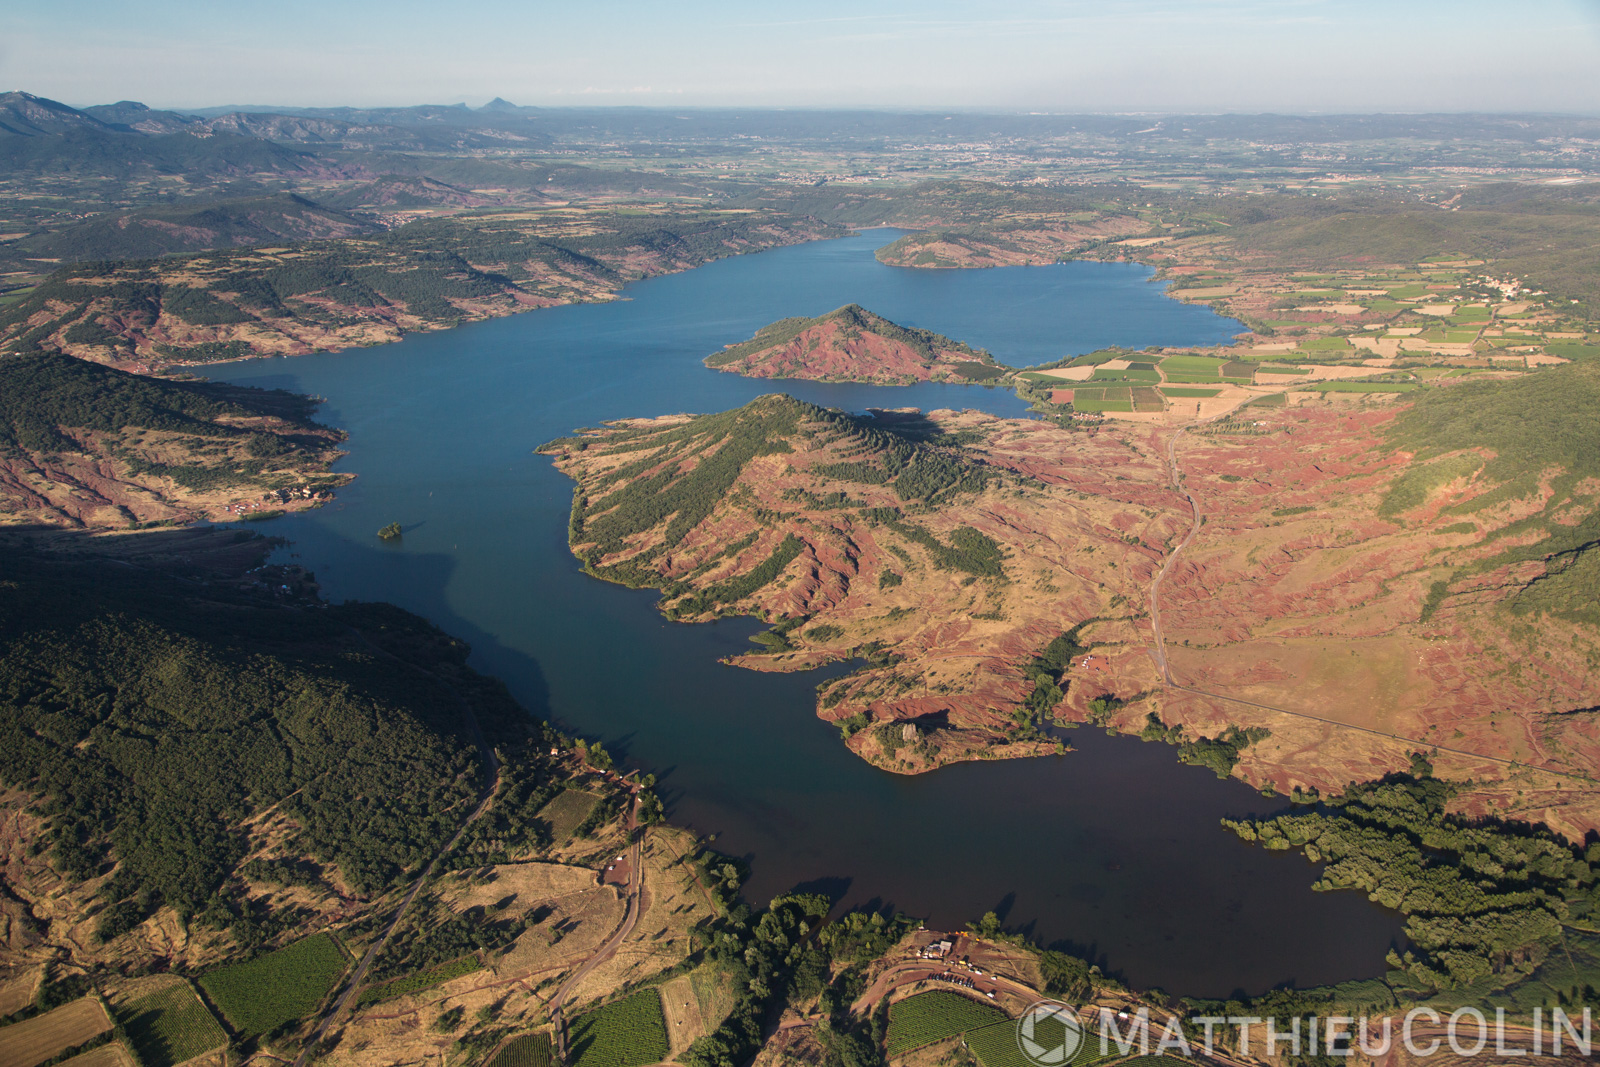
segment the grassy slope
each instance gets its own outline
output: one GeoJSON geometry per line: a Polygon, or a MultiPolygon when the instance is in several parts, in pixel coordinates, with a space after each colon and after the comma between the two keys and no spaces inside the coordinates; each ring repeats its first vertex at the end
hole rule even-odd
{"type": "Polygon", "coordinates": [[[1416,263],[1443,252],[1493,260],[1499,273],[1528,278],[1555,296],[1579,300],[1590,307],[1600,306],[1600,263],[1592,253],[1600,243],[1600,211],[1584,205],[1570,205],[1566,211],[1543,213],[1482,210],[1444,212],[1348,213],[1325,218],[1283,219],[1237,227],[1229,232],[1230,241],[1247,250],[1270,253],[1286,265],[1314,268],[1365,263],[1416,263]]]}
{"type": "Polygon", "coordinates": [[[1478,470],[1477,456],[1462,455],[1467,450],[1485,450],[1493,455],[1482,463],[1480,478],[1491,488],[1446,510],[1468,517],[1476,511],[1549,492],[1538,511],[1497,531],[1493,539],[1507,546],[1499,553],[1455,572],[1458,579],[1509,563],[1544,560],[1548,575],[1526,587],[1512,602],[1514,609],[1551,612],[1569,618],[1600,624],[1600,554],[1594,550],[1600,541],[1600,432],[1593,418],[1600,405],[1600,365],[1572,364],[1505,381],[1468,382],[1422,393],[1416,404],[1398,415],[1390,434],[1390,444],[1415,452],[1421,464],[1397,482],[1384,509],[1396,513],[1423,500],[1428,485],[1478,470]]]}

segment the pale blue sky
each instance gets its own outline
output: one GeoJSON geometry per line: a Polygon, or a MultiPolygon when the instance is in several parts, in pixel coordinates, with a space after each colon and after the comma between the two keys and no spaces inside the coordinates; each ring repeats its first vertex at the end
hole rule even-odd
{"type": "Polygon", "coordinates": [[[1341,111],[1526,110],[1600,113],[1600,0],[1523,0],[1516,2],[1403,0],[992,0],[988,3],[896,0],[769,5],[722,0],[529,2],[471,0],[450,4],[412,0],[169,0],[152,4],[110,0],[0,3],[0,90],[18,88],[81,106],[131,97],[155,106],[482,103],[497,94],[521,104],[957,107],[1066,112],[1151,111],[1341,111]]]}

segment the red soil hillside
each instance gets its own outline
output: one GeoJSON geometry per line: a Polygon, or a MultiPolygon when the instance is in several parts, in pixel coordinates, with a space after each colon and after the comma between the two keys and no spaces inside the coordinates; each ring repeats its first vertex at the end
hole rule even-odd
{"type": "Polygon", "coordinates": [[[787,318],[760,330],[752,339],[706,358],[706,365],[750,377],[783,378],[899,384],[927,381],[961,382],[999,379],[1007,373],[989,354],[925,329],[902,327],[853,303],[817,318],[787,318]]]}
{"type": "MultiPolygon", "coordinates": [[[[1449,441],[1455,409],[1426,400],[1410,406],[1323,403],[1260,413],[1247,430],[1226,422],[1182,432],[1154,425],[1079,429],[968,412],[886,413],[864,420],[773,395],[721,415],[630,421],[549,446],[559,468],[579,482],[572,546],[596,577],[664,589],[663,610],[684,621],[751,613],[775,624],[737,664],[753,669],[798,670],[849,657],[869,665],[820,689],[817,714],[840,725],[855,753],[887,769],[913,773],[956,760],[1035,753],[1052,743],[1033,728],[1041,714],[1141,733],[1152,715],[1188,740],[1220,737],[1232,725],[1269,731],[1244,747],[1234,772],[1256,784],[1330,792],[1407,767],[1411,751],[1429,750],[1442,775],[1470,783],[1457,800],[1467,811],[1511,811],[1577,837],[1600,826],[1600,801],[1586,784],[1600,765],[1600,710],[1593,708],[1600,657],[1585,563],[1562,546],[1589,544],[1600,480],[1583,476],[1589,431],[1579,422],[1567,475],[1532,469],[1531,496],[1512,496],[1516,440],[1495,444],[1501,458],[1469,462],[1449,441]],[[1158,670],[1149,603],[1157,588],[1172,684],[1158,670]],[[1194,518],[1174,479],[1196,498],[1204,522],[1181,552],[1194,518]],[[1436,445],[1403,447],[1420,424],[1436,445]],[[1530,518],[1549,510],[1542,544],[1530,518]],[[1154,581],[1175,551],[1165,582],[1154,581]]],[[[1575,395],[1594,382],[1569,375],[1532,384],[1575,395]]],[[[1485,403],[1468,387],[1454,386],[1467,415],[1485,403]]],[[[1551,415],[1543,431],[1564,438],[1566,423],[1551,415]]]]}

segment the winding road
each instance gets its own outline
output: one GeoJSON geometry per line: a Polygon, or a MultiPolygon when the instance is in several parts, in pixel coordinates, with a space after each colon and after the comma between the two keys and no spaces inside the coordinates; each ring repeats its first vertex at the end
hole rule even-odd
{"type": "Polygon", "coordinates": [[[629,886],[624,919],[615,933],[559,987],[549,1002],[549,1015],[554,1028],[557,1062],[565,1062],[567,1057],[567,1029],[562,1010],[566,997],[594,970],[613,956],[634,930],[642,912],[643,873],[642,868],[642,835],[638,833],[637,817],[639,802],[639,788],[635,786],[628,816],[629,848],[629,886]]]}

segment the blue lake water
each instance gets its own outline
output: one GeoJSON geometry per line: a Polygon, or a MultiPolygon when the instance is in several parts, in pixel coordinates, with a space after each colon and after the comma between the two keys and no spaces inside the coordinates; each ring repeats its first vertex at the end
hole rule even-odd
{"type": "Polygon", "coordinates": [[[627,287],[623,301],[543,310],[363,350],[216,366],[213,378],[326,396],[320,418],[351,433],[343,468],[360,475],[329,507],[269,524],[334,599],[390,600],[472,643],[474,666],[503,678],[526,706],[658,773],[675,821],[716,837],[716,848],[749,859],[753,902],[803,884],[829,888],[849,901],[886,903],[950,928],[997,909],[1009,925],[1087,954],[1133,983],[1198,996],[1379,975],[1399,921],[1355,894],[1313,894],[1316,868],[1300,858],[1247,846],[1217,826],[1220,817],[1277,811],[1280,802],[1176,761],[1172,748],[1080,729],[1070,735],[1078,751],[1056,758],[957,765],[914,778],[890,775],[855,759],[814,712],[815,675],[760,675],[719,664],[759,627],[748,619],[693,626],[667,623],[653,608],[655,596],[583,576],[564,542],[572,484],[533,450],[545,441],[612,418],[723,410],[773,390],[852,411],[873,407],[969,407],[1019,417],[1026,409],[1009,391],[973,386],[884,387],[748,380],[703,368],[702,357],[780,317],[819,314],[853,301],[903,324],[926,327],[989,350],[1004,363],[1027,366],[1103,347],[1218,343],[1240,331],[1240,324],[1167,298],[1143,266],[1089,263],[970,271],[923,271],[885,267],[871,253],[898,234],[883,231],[736,258],[627,287]],[[404,541],[386,545],[373,532],[394,520],[404,524],[404,541]]]}

